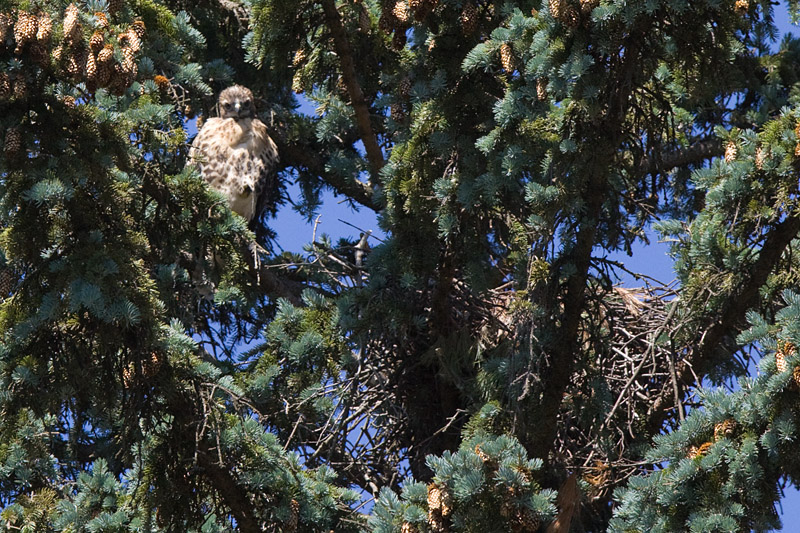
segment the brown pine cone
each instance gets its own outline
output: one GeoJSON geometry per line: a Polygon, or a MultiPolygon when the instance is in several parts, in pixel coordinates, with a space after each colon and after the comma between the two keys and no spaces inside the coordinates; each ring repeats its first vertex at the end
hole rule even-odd
{"type": "Polygon", "coordinates": [[[132,26],[126,32],[118,36],[118,41],[120,45],[124,48],[130,48],[134,52],[138,52],[141,48],[141,40],[136,32],[132,26]]]}
{"type": "Polygon", "coordinates": [[[14,36],[16,43],[16,48],[15,53],[19,54],[23,48],[28,42],[33,41],[36,37],[38,26],[38,21],[36,16],[31,13],[20,11],[16,22],[14,26],[14,36]]]}
{"type": "Polygon", "coordinates": [[[135,62],[135,52],[130,47],[126,47],[122,49],[123,61],[121,67],[123,72],[130,77],[134,78],[138,72],[137,66],[135,62]]]}
{"type": "Polygon", "coordinates": [[[49,64],[50,56],[47,47],[43,44],[37,41],[33,43],[30,47],[29,52],[31,58],[34,62],[40,66],[44,67],[49,64]]]}
{"type": "Polygon", "coordinates": [[[734,141],[730,141],[726,144],[724,156],[726,162],[731,162],[735,160],[738,154],[738,147],[734,141]]]}
{"type": "Polygon", "coordinates": [[[135,20],[131,27],[136,34],[139,39],[143,39],[146,32],[146,28],[145,23],[141,20],[135,20]]]}
{"type": "Polygon", "coordinates": [[[66,9],[63,23],[64,27],[64,37],[67,42],[73,42],[79,40],[80,36],[79,14],[77,6],[72,2],[66,9]]]}
{"type": "Polygon", "coordinates": [[[38,17],[36,40],[42,44],[48,44],[52,35],[53,22],[50,16],[47,12],[41,12],[38,17]]]}
{"type": "Polygon", "coordinates": [[[0,46],[4,45],[10,34],[14,25],[11,15],[4,13],[0,13],[0,46]]]}
{"type": "Polygon", "coordinates": [[[12,158],[19,154],[22,146],[22,138],[21,134],[17,128],[7,128],[4,143],[4,151],[7,158],[12,158]]]}
{"type": "Polygon", "coordinates": [[[10,78],[6,72],[0,72],[0,100],[4,100],[10,97],[12,92],[12,88],[10,78]]]}
{"type": "Polygon", "coordinates": [[[515,65],[513,51],[512,47],[507,43],[502,43],[500,50],[500,55],[501,63],[503,68],[506,72],[511,73],[515,71],[515,65]]]}
{"type": "Polygon", "coordinates": [[[4,299],[9,296],[17,282],[17,277],[13,270],[7,266],[2,266],[0,269],[0,299],[4,299]]]}
{"type": "Polygon", "coordinates": [[[114,15],[120,11],[123,6],[123,0],[108,0],[108,8],[109,14],[114,15]]]}
{"type": "Polygon", "coordinates": [[[27,96],[27,86],[26,81],[24,77],[20,75],[14,81],[12,86],[13,90],[13,96],[17,99],[21,99],[27,96]]]}
{"type": "Polygon", "coordinates": [[[156,75],[153,80],[160,91],[167,91],[170,87],[170,83],[169,79],[162,75],[156,75]]]}
{"type": "Polygon", "coordinates": [[[460,16],[460,20],[462,31],[465,35],[470,35],[476,31],[478,22],[478,11],[475,5],[468,1],[464,6],[460,16]]]}
{"type": "Polygon", "coordinates": [[[400,24],[404,25],[408,24],[411,17],[411,10],[409,4],[407,0],[398,0],[394,5],[392,12],[395,18],[400,24]]]}
{"type": "Polygon", "coordinates": [[[94,53],[98,53],[103,48],[104,44],[104,38],[103,34],[99,29],[92,34],[89,43],[91,49],[94,53]]]}
{"type": "Polygon", "coordinates": [[[96,28],[103,30],[107,30],[109,27],[109,22],[107,17],[105,13],[99,11],[94,13],[95,24],[96,28]]]}
{"type": "Polygon", "coordinates": [[[114,72],[113,50],[113,46],[107,43],[99,53],[98,51],[97,60],[97,66],[98,68],[96,81],[99,87],[107,87],[110,80],[114,72]]]}
{"type": "Polygon", "coordinates": [[[547,78],[543,77],[544,78],[538,78],[536,86],[537,92],[537,96],[538,100],[543,101],[548,98],[547,87],[549,82],[547,78]]]}
{"type": "Polygon", "coordinates": [[[96,81],[97,71],[97,63],[95,55],[92,51],[86,54],[87,58],[85,70],[86,79],[89,81],[96,81]]]}

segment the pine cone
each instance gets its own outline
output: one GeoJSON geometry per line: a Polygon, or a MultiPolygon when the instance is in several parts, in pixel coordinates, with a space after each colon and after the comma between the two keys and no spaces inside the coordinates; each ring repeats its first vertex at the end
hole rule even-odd
{"type": "Polygon", "coordinates": [[[162,364],[162,356],[158,352],[152,351],[149,359],[144,359],[142,366],[142,373],[145,378],[151,378],[155,376],[161,368],[162,364]]]}
{"type": "Polygon", "coordinates": [[[16,43],[16,48],[15,53],[19,54],[24,46],[29,42],[34,40],[36,37],[38,26],[38,21],[36,16],[28,12],[20,11],[16,22],[14,26],[14,36],[16,43]]]}
{"type": "Polygon", "coordinates": [[[581,12],[586,15],[590,14],[593,9],[599,5],[599,0],[580,0],[581,12]]]}
{"type": "Polygon", "coordinates": [[[293,498],[290,503],[291,511],[290,517],[286,523],[285,532],[292,533],[296,531],[299,523],[299,515],[300,505],[298,501],[293,498]]]}
{"type": "Polygon", "coordinates": [[[430,13],[434,10],[437,5],[438,0],[409,0],[409,5],[416,21],[421,22],[425,20],[430,13]]]}
{"type": "Polygon", "coordinates": [[[543,101],[548,98],[547,87],[549,82],[547,78],[545,77],[537,79],[537,86],[536,84],[537,92],[537,96],[538,100],[543,101]]]}
{"type": "Polygon", "coordinates": [[[135,20],[132,24],[131,28],[136,34],[139,39],[143,39],[146,32],[146,28],[145,23],[141,20],[135,20]]]}
{"type": "Polygon", "coordinates": [[[410,78],[404,77],[398,84],[397,92],[400,97],[404,99],[408,98],[411,88],[411,83],[410,78]]]}
{"type": "Polygon", "coordinates": [[[521,508],[516,508],[511,525],[513,533],[533,533],[540,527],[541,521],[538,515],[534,512],[526,507],[521,508]]]}
{"type": "Polygon", "coordinates": [[[99,53],[98,51],[97,60],[97,65],[98,69],[96,81],[99,87],[106,87],[114,73],[113,46],[107,43],[99,53]]]}
{"type": "Polygon", "coordinates": [[[17,99],[21,99],[27,96],[27,85],[26,81],[24,77],[20,75],[14,80],[13,85],[13,96],[17,99]]]}
{"type": "Polygon", "coordinates": [[[404,25],[408,24],[411,17],[411,10],[407,1],[408,0],[398,0],[394,5],[392,11],[393,17],[397,20],[399,24],[404,25]]]}
{"type": "Polygon", "coordinates": [[[468,1],[464,6],[460,16],[460,20],[462,31],[465,35],[470,35],[476,31],[478,22],[478,11],[474,4],[468,1]]]}
{"type": "Polygon", "coordinates": [[[775,359],[776,369],[777,373],[782,373],[786,371],[788,367],[784,353],[780,351],[776,352],[775,359]]]}
{"type": "Polygon", "coordinates": [[[123,34],[119,35],[118,39],[120,46],[126,48],[130,48],[134,52],[138,52],[141,48],[141,40],[135,30],[131,27],[123,34]]]}
{"type": "Polygon", "coordinates": [[[694,459],[703,456],[708,453],[708,451],[713,444],[712,442],[706,442],[698,446],[691,446],[688,451],[687,455],[690,459],[694,459]]]}
{"type": "Polygon", "coordinates": [[[79,14],[77,6],[72,2],[66,9],[63,23],[64,27],[64,37],[67,42],[77,41],[80,37],[80,27],[78,18],[79,14]]]}
{"type": "Polygon", "coordinates": [[[8,99],[11,95],[11,82],[9,77],[6,72],[0,72],[0,100],[4,100],[8,99]]]}
{"type": "Polygon", "coordinates": [[[192,106],[190,104],[185,106],[184,111],[184,115],[187,119],[191,119],[195,118],[196,114],[192,106]]]}
{"type": "Polygon", "coordinates": [[[96,81],[97,71],[97,63],[95,55],[92,51],[87,54],[87,59],[85,69],[85,73],[87,81],[96,81]]]}
{"type": "Polygon", "coordinates": [[[67,72],[71,77],[77,81],[79,81],[84,77],[87,60],[86,56],[87,54],[86,50],[81,48],[76,48],[69,51],[71,52],[67,60],[67,72]]]}
{"type": "Polygon", "coordinates": [[[435,483],[432,483],[427,486],[428,495],[427,493],[427,501],[429,510],[433,510],[435,511],[440,510],[442,503],[442,496],[441,491],[435,483]]]}
{"type": "Polygon", "coordinates": [[[76,106],[76,101],[74,97],[72,96],[64,96],[62,100],[65,106],[69,108],[75,108],[76,106]]]}
{"type": "Polygon", "coordinates": [[[45,67],[49,62],[50,57],[49,52],[46,46],[39,42],[34,42],[30,47],[29,54],[34,63],[38,64],[40,66],[45,67]]]}
{"type": "Polygon", "coordinates": [[[303,79],[302,72],[299,71],[294,74],[292,82],[292,91],[296,93],[296,94],[300,94],[304,92],[305,88],[305,84],[303,79]]]}
{"type": "Polygon", "coordinates": [[[698,447],[697,452],[698,456],[703,456],[707,454],[710,449],[713,445],[713,442],[705,442],[698,447]]]}
{"type": "Polygon", "coordinates": [[[51,55],[53,60],[55,63],[59,63],[61,61],[63,54],[64,47],[63,44],[59,44],[53,51],[51,55]]]}
{"type": "Polygon", "coordinates": [[[111,76],[110,82],[107,88],[108,88],[111,93],[116,96],[123,96],[132,83],[132,79],[129,73],[124,72],[120,64],[114,64],[114,70],[111,76]]]}
{"type": "Polygon", "coordinates": [[[500,50],[500,55],[501,63],[503,68],[506,72],[511,73],[515,70],[513,51],[511,46],[507,43],[502,43],[500,50]]]}
{"type": "Polygon", "coordinates": [[[296,68],[302,65],[306,61],[307,57],[307,53],[304,48],[300,48],[295,52],[292,63],[292,66],[296,68]]]}
{"type": "Polygon", "coordinates": [[[742,16],[746,14],[749,10],[750,5],[749,4],[749,0],[736,0],[734,9],[737,14],[742,16]]]}
{"type": "Polygon", "coordinates": [[[735,433],[737,425],[735,419],[727,419],[723,421],[716,424],[714,428],[714,437],[716,441],[723,438],[731,438],[735,433]]]}
{"type": "Polygon", "coordinates": [[[406,115],[403,105],[395,102],[390,105],[390,115],[392,119],[398,122],[405,121],[406,115]]]}
{"type": "Polygon", "coordinates": [[[107,17],[105,13],[99,11],[94,13],[95,25],[98,29],[105,30],[109,29],[109,22],[107,17]]]}
{"type": "Polygon", "coordinates": [[[42,44],[48,44],[51,38],[53,23],[51,18],[47,11],[39,14],[38,18],[36,40],[42,44]]]}
{"type": "Polygon", "coordinates": [[[133,362],[128,367],[124,368],[122,376],[123,380],[123,387],[127,389],[132,387],[135,381],[135,371],[133,367],[133,362]]]}
{"type": "Polygon", "coordinates": [[[122,49],[123,61],[121,66],[122,70],[127,76],[131,77],[131,82],[138,72],[137,66],[135,62],[135,53],[132,48],[126,47],[122,49]]]}
{"type": "Polygon", "coordinates": [[[17,280],[17,277],[12,269],[7,266],[0,267],[0,299],[4,299],[8,297],[16,284],[17,280]]]}
{"type": "Polygon", "coordinates": [[[162,75],[156,75],[153,80],[160,91],[167,91],[170,87],[170,83],[169,79],[162,75]]]}
{"type": "Polygon", "coordinates": [[[419,531],[417,527],[413,524],[408,522],[404,522],[401,527],[401,533],[419,533],[419,531]]]}
{"type": "Polygon", "coordinates": [[[566,6],[566,0],[548,0],[549,12],[555,19],[560,20],[563,18],[564,11],[566,6]]]}
{"type": "Polygon", "coordinates": [[[94,53],[98,53],[103,48],[104,44],[104,38],[103,34],[100,30],[96,30],[93,34],[90,39],[89,44],[91,49],[94,53]]]}
{"type": "Polygon", "coordinates": [[[4,148],[5,156],[10,159],[19,154],[22,146],[22,136],[18,129],[14,128],[7,128],[4,143],[4,148]]]}
{"type": "Polygon", "coordinates": [[[762,170],[767,157],[766,151],[760,146],[756,149],[755,158],[755,165],[758,170],[762,170]]]}
{"type": "Polygon", "coordinates": [[[0,13],[0,46],[4,45],[10,34],[13,27],[13,20],[10,14],[4,13],[0,13]]]}
{"type": "Polygon", "coordinates": [[[123,6],[123,0],[108,0],[108,10],[109,14],[113,16],[120,11],[123,6]]]}
{"type": "Polygon", "coordinates": [[[561,21],[563,23],[567,26],[571,28],[577,27],[580,23],[580,13],[573,5],[569,5],[564,9],[561,21]]]}
{"type": "Polygon", "coordinates": [[[788,364],[785,358],[792,356],[796,353],[796,347],[793,343],[789,342],[784,342],[786,343],[779,344],[779,346],[775,356],[777,372],[782,373],[788,369],[788,364]]]}
{"type": "Polygon", "coordinates": [[[725,150],[724,157],[727,162],[731,162],[735,160],[738,154],[738,147],[734,141],[729,141],[726,145],[725,150]]]}

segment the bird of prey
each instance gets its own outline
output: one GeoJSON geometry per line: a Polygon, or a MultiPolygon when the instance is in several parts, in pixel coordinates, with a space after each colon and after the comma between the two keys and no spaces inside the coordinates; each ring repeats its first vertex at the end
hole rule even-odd
{"type": "Polygon", "coordinates": [[[208,119],[193,141],[189,154],[189,163],[197,166],[202,176],[209,185],[226,197],[230,208],[247,220],[250,225],[260,217],[264,208],[269,205],[277,185],[275,173],[278,157],[276,145],[268,135],[265,124],[257,118],[252,92],[246,87],[235,85],[224,89],[219,96],[219,116],[208,119]]]}

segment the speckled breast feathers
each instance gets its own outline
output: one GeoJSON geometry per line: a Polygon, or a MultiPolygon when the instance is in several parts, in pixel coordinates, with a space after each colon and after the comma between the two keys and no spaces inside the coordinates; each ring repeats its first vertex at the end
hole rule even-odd
{"type": "Polygon", "coordinates": [[[272,188],[278,159],[277,148],[269,136],[265,125],[255,115],[250,91],[243,87],[235,86],[224,90],[220,96],[220,117],[209,119],[194,139],[189,154],[190,163],[197,165],[202,175],[209,185],[227,198],[230,208],[249,222],[259,215],[256,211],[258,205],[264,205],[257,199],[272,188]]]}

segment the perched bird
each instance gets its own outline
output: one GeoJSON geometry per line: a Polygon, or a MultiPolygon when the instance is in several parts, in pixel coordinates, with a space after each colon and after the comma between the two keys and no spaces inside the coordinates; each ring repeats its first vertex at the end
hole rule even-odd
{"type": "Polygon", "coordinates": [[[273,199],[277,184],[275,173],[278,160],[277,147],[267,133],[266,125],[257,118],[252,92],[246,87],[235,85],[224,89],[219,96],[219,116],[208,119],[193,141],[189,154],[189,163],[197,165],[202,176],[210,186],[225,196],[231,209],[246,219],[251,226],[273,199]]]}

